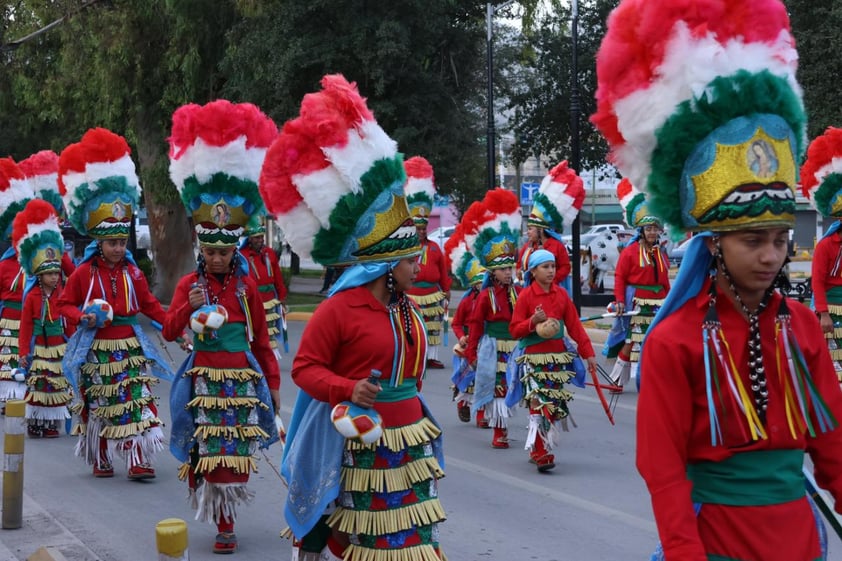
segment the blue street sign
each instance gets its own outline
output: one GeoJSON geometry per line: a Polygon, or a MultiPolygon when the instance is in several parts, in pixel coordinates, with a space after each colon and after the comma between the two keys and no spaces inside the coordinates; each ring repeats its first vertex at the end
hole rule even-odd
{"type": "Polygon", "coordinates": [[[540,183],[530,182],[522,182],[520,188],[520,203],[523,205],[532,204],[534,195],[538,190],[540,186],[540,183]]]}

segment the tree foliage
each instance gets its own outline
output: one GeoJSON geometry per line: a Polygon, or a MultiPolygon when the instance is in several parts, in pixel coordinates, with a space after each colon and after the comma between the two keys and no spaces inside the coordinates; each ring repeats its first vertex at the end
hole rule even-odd
{"type": "Polygon", "coordinates": [[[453,195],[461,208],[481,197],[484,183],[484,138],[481,131],[483,106],[477,94],[484,88],[484,4],[473,0],[407,0],[400,2],[383,2],[372,0],[268,0],[230,32],[224,70],[229,78],[224,90],[230,96],[248,97],[280,122],[296,116],[302,96],[318,89],[319,78],[328,73],[341,73],[357,83],[383,129],[398,142],[399,148],[407,157],[421,154],[432,163],[440,193],[453,195]]]}
{"type": "Polygon", "coordinates": [[[842,27],[842,5],[836,0],[785,0],[788,9],[799,55],[799,68],[797,77],[804,91],[804,100],[808,117],[808,137],[811,139],[823,133],[828,126],[842,127],[842,105],[839,101],[839,88],[835,78],[842,75],[842,60],[839,56],[842,42],[839,32],[842,27]]]}
{"type": "MultiPolygon", "coordinates": [[[[516,137],[511,156],[515,163],[520,163],[532,156],[543,156],[549,164],[569,158],[571,147],[571,86],[573,58],[570,5],[553,2],[553,9],[538,16],[532,28],[522,36],[514,69],[506,84],[509,89],[505,93],[511,113],[511,130],[516,137]]],[[[596,53],[606,30],[607,17],[619,0],[583,0],[579,2],[578,65],[577,79],[580,105],[580,142],[582,167],[598,166],[604,162],[608,146],[587,119],[595,110],[596,73],[595,64],[596,53]]]]}

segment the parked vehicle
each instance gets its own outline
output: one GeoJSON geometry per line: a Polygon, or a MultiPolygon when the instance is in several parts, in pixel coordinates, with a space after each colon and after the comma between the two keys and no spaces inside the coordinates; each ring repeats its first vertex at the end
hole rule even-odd
{"type": "Polygon", "coordinates": [[[141,208],[137,210],[135,218],[135,231],[136,245],[138,249],[151,249],[151,241],[149,229],[147,212],[145,208],[141,208]]]}
{"type": "Polygon", "coordinates": [[[454,232],[456,227],[454,226],[443,226],[428,232],[428,239],[438,244],[441,249],[443,249],[445,244],[454,232]]]}
{"type": "Polygon", "coordinates": [[[675,245],[668,250],[668,257],[671,265],[680,266],[682,260],[686,251],[688,245],[692,238],[687,238],[689,239],[683,241],[679,244],[675,245]]]}
{"type": "MultiPolygon", "coordinates": [[[[622,232],[626,230],[624,225],[615,223],[610,223],[608,224],[598,224],[590,226],[587,231],[580,233],[580,246],[585,247],[599,235],[602,234],[622,232]]],[[[567,234],[562,236],[562,240],[568,248],[572,248],[572,234],[567,234]]]]}

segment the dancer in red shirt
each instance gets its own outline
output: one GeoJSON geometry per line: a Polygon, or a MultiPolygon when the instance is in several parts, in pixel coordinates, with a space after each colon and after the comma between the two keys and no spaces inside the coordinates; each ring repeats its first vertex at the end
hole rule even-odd
{"type": "Polygon", "coordinates": [[[599,112],[592,118],[608,139],[619,171],[646,192],[652,210],[676,237],[694,231],[677,276],[642,345],[637,423],[636,465],[649,490],[663,550],[653,560],[812,561],[823,558],[818,521],[805,488],[804,454],[809,452],[816,482],[834,496],[837,512],[842,509],[842,394],[817,318],[806,307],[789,301],[775,289],[784,282],[789,230],[795,224],[797,171],[806,127],[800,91],[795,80],[797,56],[789,29],[786,7],[778,0],[703,4],[689,1],[622,0],[612,15],[597,60],[599,112]],[[769,160],[762,169],[753,165],[758,143],[769,160]]]}

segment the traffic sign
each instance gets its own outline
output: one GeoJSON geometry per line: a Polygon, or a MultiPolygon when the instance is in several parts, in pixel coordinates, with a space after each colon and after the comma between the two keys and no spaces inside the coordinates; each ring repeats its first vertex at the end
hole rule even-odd
{"type": "Polygon", "coordinates": [[[538,190],[540,186],[540,183],[532,182],[522,182],[520,188],[520,203],[523,205],[532,204],[534,195],[538,190]]]}

